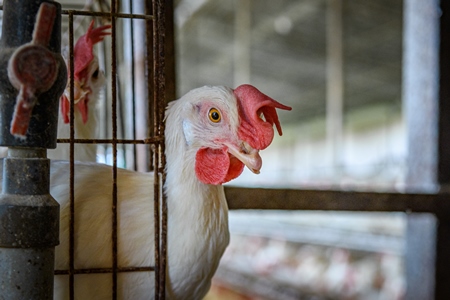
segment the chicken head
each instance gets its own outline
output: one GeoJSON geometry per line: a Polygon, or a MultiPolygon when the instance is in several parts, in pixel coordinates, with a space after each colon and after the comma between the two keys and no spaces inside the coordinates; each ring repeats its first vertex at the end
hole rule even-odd
{"type": "MultiPolygon", "coordinates": [[[[105,79],[103,72],[99,68],[98,58],[93,49],[94,45],[103,40],[105,36],[109,35],[112,33],[105,31],[112,27],[110,25],[106,25],[93,29],[94,21],[92,21],[85,35],[80,37],[74,47],[74,105],[79,111],[81,115],[83,123],[86,123],[88,119],[88,104],[91,98],[96,98],[101,87],[103,86],[105,79]]],[[[70,102],[67,100],[70,99],[70,79],[68,82],[68,87],[61,98],[61,110],[65,123],[69,123],[70,102]]]]}
{"type": "Polygon", "coordinates": [[[187,93],[184,97],[191,105],[185,106],[182,119],[183,134],[188,148],[195,152],[195,174],[200,181],[206,184],[222,184],[238,177],[246,166],[254,173],[258,174],[263,162],[258,152],[270,145],[274,135],[273,124],[275,124],[280,135],[282,134],[276,109],[292,110],[291,108],[281,104],[264,94],[251,85],[242,85],[234,90],[224,87],[212,87],[206,86],[187,93]]]}

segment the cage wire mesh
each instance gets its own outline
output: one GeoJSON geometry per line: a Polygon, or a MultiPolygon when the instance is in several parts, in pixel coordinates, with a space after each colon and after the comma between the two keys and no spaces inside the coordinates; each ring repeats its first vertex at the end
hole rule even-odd
{"type": "MultiPolygon", "coordinates": [[[[74,122],[74,101],[70,102],[70,136],[58,136],[58,146],[68,146],[70,150],[70,186],[69,269],[55,269],[55,276],[67,276],[69,281],[69,299],[75,299],[75,283],[78,274],[110,274],[112,278],[112,299],[117,299],[117,279],[119,273],[130,272],[154,272],[155,299],[165,299],[165,283],[167,207],[162,190],[164,179],[164,127],[163,123],[165,104],[164,43],[164,32],[165,24],[164,15],[165,5],[163,0],[144,1],[128,0],[119,1],[91,0],[69,1],[59,1],[62,6],[62,54],[66,57],[70,76],[68,83],[70,98],[74,100],[74,46],[78,37],[85,33],[90,21],[95,20],[96,26],[111,24],[111,36],[95,46],[99,61],[100,69],[105,71],[106,81],[97,104],[99,132],[88,138],[76,138],[74,122]],[[112,247],[113,259],[111,268],[76,269],[74,249],[75,237],[75,221],[74,188],[74,160],[77,145],[93,145],[96,149],[96,161],[112,165],[111,184],[112,193],[111,208],[113,212],[112,227],[112,247]],[[117,168],[125,168],[138,171],[154,171],[154,186],[149,186],[154,192],[155,265],[143,266],[118,266],[118,256],[117,183],[117,168]]],[[[1,6],[0,17],[3,18],[3,6],[1,6]]]]}

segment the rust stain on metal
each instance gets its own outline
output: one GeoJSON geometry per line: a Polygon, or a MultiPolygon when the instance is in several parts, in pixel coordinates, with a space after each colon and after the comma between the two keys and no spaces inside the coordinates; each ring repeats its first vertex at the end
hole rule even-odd
{"type": "Polygon", "coordinates": [[[117,300],[117,284],[118,262],[118,238],[117,233],[118,229],[117,210],[117,142],[116,144],[117,136],[117,83],[117,79],[116,44],[116,17],[112,15],[117,12],[116,5],[116,1],[112,1],[111,4],[111,46],[111,70],[112,74],[111,78],[112,96],[112,124],[113,144],[112,142],[113,150],[113,159],[112,178],[113,182],[112,189],[112,210],[113,214],[112,219],[112,251],[113,257],[112,266],[112,299],[117,300]]]}
{"type": "MultiPolygon", "coordinates": [[[[161,143],[163,141],[163,137],[154,137],[156,138],[140,139],[73,139],[74,144],[75,143],[80,144],[110,144],[114,143],[119,144],[157,144],[161,143]]],[[[57,139],[58,144],[59,143],[70,143],[72,140],[70,139],[57,139]]]]}
{"type": "MultiPolygon", "coordinates": [[[[74,190],[74,102],[70,100],[70,113],[69,117],[70,123],[70,170],[70,210],[69,233],[69,299],[73,300],[75,296],[74,287],[74,238],[75,232],[74,226],[75,219],[74,190]]],[[[74,55],[73,18],[73,14],[69,14],[69,50],[70,90],[70,98],[74,100],[74,55]]]]}
{"type": "Polygon", "coordinates": [[[65,15],[89,16],[96,17],[108,17],[121,18],[138,19],[151,20],[154,18],[152,15],[140,14],[129,14],[123,13],[101,12],[89,11],[69,10],[62,10],[62,14],[65,15]]]}
{"type": "MultiPolygon", "coordinates": [[[[113,272],[113,268],[94,268],[90,269],[74,269],[73,272],[75,274],[98,274],[111,273],[113,272]]],[[[117,268],[117,272],[119,273],[134,272],[153,272],[155,268],[153,266],[149,266],[147,267],[127,267],[117,268]]],[[[56,275],[67,275],[69,274],[69,270],[55,270],[54,273],[56,275]]]]}
{"type": "MultiPolygon", "coordinates": [[[[155,0],[152,7],[154,16],[153,23],[153,43],[154,85],[154,108],[153,112],[154,120],[154,136],[164,136],[164,126],[163,124],[165,104],[165,58],[164,54],[165,38],[165,1],[159,0],[155,0]]],[[[158,267],[156,271],[158,274],[157,282],[155,283],[158,288],[155,296],[159,299],[164,299],[165,295],[166,265],[167,261],[166,257],[167,253],[167,202],[164,196],[164,193],[160,193],[160,180],[164,180],[165,176],[160,177],[160,173],[157,171],[160,166],[160,160],[164,155],[163,149],[164,149],[163,143],[160,143],[155,152],[155,161],[154,165],[155,173],[155,200],[158,199],[158,210],[161,209],[161,222],[159,248],[159,258],[156,262],[158,267]]]]}

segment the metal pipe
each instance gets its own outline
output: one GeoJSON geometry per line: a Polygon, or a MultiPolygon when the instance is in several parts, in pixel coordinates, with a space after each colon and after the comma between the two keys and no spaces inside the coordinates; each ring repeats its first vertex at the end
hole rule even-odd
{"type": "Polygon", "coordinates": [[[59,242],[59,205],[49,194],[50,160],[46,158],[46,148],[56,148],[58,101],[65,87],[67,79],[67,72],[63,58],[60,54],[61,34],[61,6],[54,1],[24,0],[3,0],[3,30],[0,42],[0,145],[9,147],[8,156],[4,161],[3,189],[0,199],[0,299],[53,299],[54,248],[59,242]]]}
{"type": "Polygon", "coordinates": [[[2,229],[0,233],[0,299],[52,299],[53,289],[54,247],[58,244],[59,214],[59,204],[49,195],[49,180],[50,160],[46,158],[46,149],[10,148],[8,156],[4,161],[3,191],[0,197],[0,225],[2,229]]]}

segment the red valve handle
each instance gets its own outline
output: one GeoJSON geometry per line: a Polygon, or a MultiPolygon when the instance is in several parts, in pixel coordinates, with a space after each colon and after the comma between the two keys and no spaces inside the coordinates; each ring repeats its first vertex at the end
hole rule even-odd
{"type": "Polygon", "coordinates": [[[50,89],[53,85],[57,77],[59,64],[53,53],[47,49],[50,39],[57,10],[55,6],[49,3],[42,3],[38,12],[34,29],[32,41],[18,48],[10,58],[8,66],[8,74],[11,84],[20,91],[16,99],[16,104],[10,130],[11,134],[20,138],[25,138],[27,132],[33,109],[38,99],[37,95],[50,89]]]}

